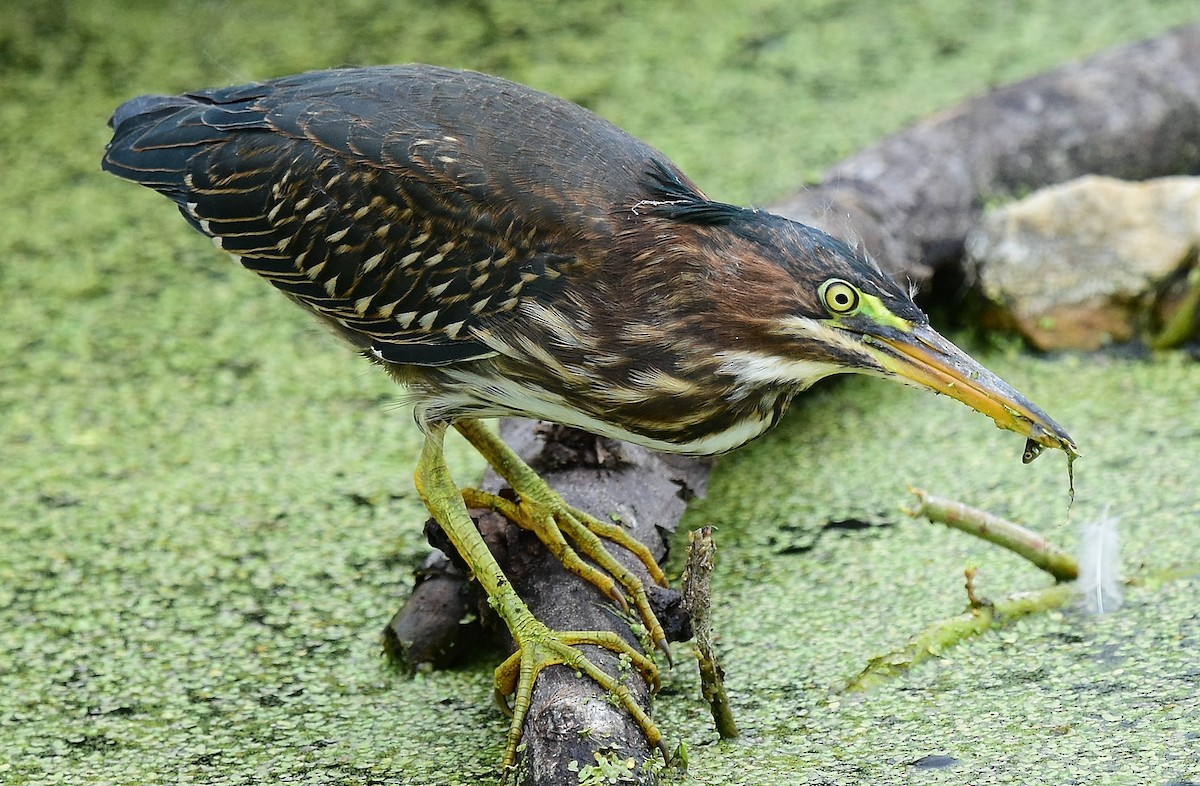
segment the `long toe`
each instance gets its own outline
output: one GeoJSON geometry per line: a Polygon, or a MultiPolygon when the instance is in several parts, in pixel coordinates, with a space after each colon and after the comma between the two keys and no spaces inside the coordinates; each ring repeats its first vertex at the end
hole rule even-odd
{"type": "Polygon", "coordinates": [[[601,647],[624,657],[656,691],[659,684],[658,671],[652,660],[619,636],[609,631],[555,631],[532,619],[531,624],[523,625],[519,635],[517,652],[498,667],[495,673],[495,694],[502,707],[512,713],[503,762],[506,771],[514,764],[532,699],[533,687],[539,673],[549,666],[562,665],[590,678],[622,705],[642,730],[649,744],[666,753],[667,748],[660,730],[636,699],[631,690],[616,677],[605,671],[579,649],[583,644],[601,647]]]}

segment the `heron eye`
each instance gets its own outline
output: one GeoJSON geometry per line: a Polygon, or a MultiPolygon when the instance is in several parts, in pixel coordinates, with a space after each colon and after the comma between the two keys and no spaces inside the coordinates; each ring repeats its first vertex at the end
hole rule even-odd
{"type": "Polygon", "coordinates": [[[820,289],[819,294],[828,310],[835,315],[844,315],[852,313],[858,308],[861,299],[859,291],[846,281],[838,279],[832,279],[825,282],[820,289]]]}

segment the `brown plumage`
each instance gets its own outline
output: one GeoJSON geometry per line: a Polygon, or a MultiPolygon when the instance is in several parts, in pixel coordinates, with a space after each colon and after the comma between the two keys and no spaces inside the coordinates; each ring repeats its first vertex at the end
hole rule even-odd
{"type": "MultiPolygon", "coordinates": [[[[574,104],[497,78],[422,65],[315,72],[259,84],[131,101],[117,110],[104,168],[169,195],[192,224],[408,384],[422,419],[518,414],[554,420],[669,450],[702,453],[729,450],[773,425],[801,384],[785,379],[750,382],[723,350],[776,353],[781,342],[770,323],[782,314],[827,315],[811,284],[796,278],[816,265],[853,280],[907,318],[922,318],[905,293],[861,255],[818,231],[767,214],[710,201],[660,152],[574,104]]],[[[823,347],[810,359],[835,361],[823,347]]]]}

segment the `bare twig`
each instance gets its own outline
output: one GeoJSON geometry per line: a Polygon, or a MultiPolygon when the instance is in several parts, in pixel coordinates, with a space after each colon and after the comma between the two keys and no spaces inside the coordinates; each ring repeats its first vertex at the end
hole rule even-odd
{"type": "Polygon", "coordinates": [[[965,590],[968,598],[969,608],[974,609],[978,609],[990,604],[990,601],[977,595],[975,587],[975,581],[978,571],[977,566],[971,565],[964,570],[965,584],[965,590]]]}
{"type": "Polygon", "coordinates": [[[947,525],[1012,551],[1053,576],[1058,582],[1073,581],[1078,577],[1078,563],[1073,556],[1031,530],[982,510],[954,501],[933,495],[923,490],[910,486],[908,490],[917,497],[918,505],[906,511],[913,517],[925,517],[933,522],[947,525]]]}
{"type": "Polygon", "coordinates": [[[713,646],[713,636],[711,620],[711,578],[715,557],[715,543],[712,537],[712,527],[703,527],[690,533],[687,563],[683,578],[683,607],[691,618],[694,634],[694,643],[699,662],[702,694],[710,707],[718,734],[723,739],[736,738],[740,735],[723,681],[724,673],[719,664],[713,646]]]}
{"type": "Polygon", "coordinates": [[[946,649],[994,628],[1002,627],[1012,621],[1031,614],[1063,607],[1071,603],[1075,596],[1074,587],[1064,584],[1056,584],[1036,592],[1015,594],[997,602],[981,604],[960,615],[933,624],[914,637],[902,648],[872,659],[864,670],[844,686],[843,692],[859,692],[877,687],[930,657],[937,656],[946,649]]]}

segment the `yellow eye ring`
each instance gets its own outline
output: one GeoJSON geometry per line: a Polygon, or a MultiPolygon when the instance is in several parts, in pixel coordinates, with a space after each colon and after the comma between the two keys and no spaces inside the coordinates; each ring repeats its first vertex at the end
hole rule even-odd
{"type": "Polygon", "coordinates": [[[822,284],[818,293],[824,304],[831,314],[841,316],[850,314],[857,310],[861,302],[861,296],[859,290],[844,280],[838,279],[830,279],[822,284]]]}

